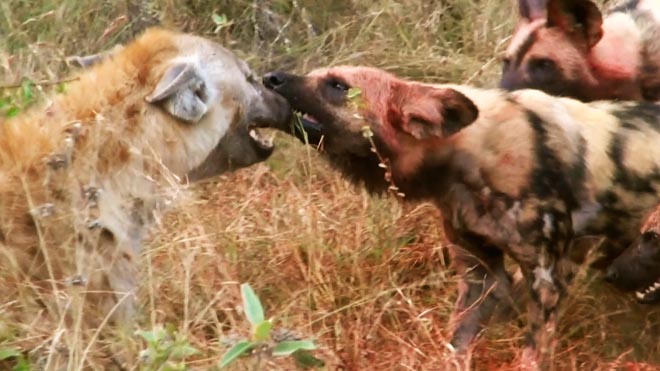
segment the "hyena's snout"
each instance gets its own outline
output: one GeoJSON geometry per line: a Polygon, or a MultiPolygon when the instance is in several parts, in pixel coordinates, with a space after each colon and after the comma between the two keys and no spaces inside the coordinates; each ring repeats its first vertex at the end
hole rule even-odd
{"type": "Polygon", "coordinates": [[[265,126],[283,130],[289,123],[292,117],[291,107],[285,98],[264,86],[259,86],[259,99],[255,102],[253,102],[250,113],[251,115],[250,120],[260,126],[265,126]]]}

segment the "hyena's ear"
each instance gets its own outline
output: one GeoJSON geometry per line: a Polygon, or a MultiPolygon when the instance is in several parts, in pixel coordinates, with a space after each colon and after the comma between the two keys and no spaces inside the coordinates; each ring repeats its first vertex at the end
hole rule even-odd
{"type": "Polygon", "coordinates": [[[478,110],[475,104],[463,94],[453,89],[445,88],[435,88],[424,86],[415,86],[401,106],[401,129],[417,139],[446,138],[458,132],[475,121],[478,116],[478,110]]]}
{"type": "Polygon", "coordinates": [[[175,117],[183,121],[191,123],[197,122],[207,113],[209,97],[210,93],[197,64],[189,61],[174,62],[165,72],[150,95],[145,98],[148,103],[160,103],[165,110],[175,117]]]}
{"type": "Polygon", "coordinates": [[[546,17],[546,12],[547,0],[518,0],[519,8],[519,12],[520,16],[527,19],[531,21],[534,20],[544,18],[546,17]]]}
{"type": "Polygon", "coordinates": [[[588,48],[593,47],[601,38],[603,34],[602,25],[602,15],[597,6],[591,0],[548,0],[547,11],[547,25],[550,27],[559,27],[566,33],[584,40],[588,48]]]}

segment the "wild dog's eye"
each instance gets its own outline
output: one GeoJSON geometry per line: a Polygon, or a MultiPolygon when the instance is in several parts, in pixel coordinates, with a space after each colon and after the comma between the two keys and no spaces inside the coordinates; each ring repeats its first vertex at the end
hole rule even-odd
{"type": "Polygon", "coordinates": [[[502,65],[502,69],[505,71],[509,69],[511,63],[511,59],[510,58],[505,56],[506,57],[502,57],[501,61],[502,65]]]}
{"type": "Polygon", "coordinates": [[[646,231],[648,232],[643,233],[642,238],[644,242],[654,242],[658,240],[660,236],[656,233],[651,231],[646,231]]]}
{"type": "Polygon", "coordinates": [[[332,79],[328,81],[328,86],[329,86],[334,89],[342,92],[346,92],[349,90],[349,86],[343,82],[335,79],[332,79]]]}
{"type": "Polygon", "coordinates": [[[557,69],[556,63],[552,60],[547,58],[537,58],[531,59],[528,63],[528,71],[530,75],[534,78],[539,79],[549,79],[553,78],[557,69]]]}

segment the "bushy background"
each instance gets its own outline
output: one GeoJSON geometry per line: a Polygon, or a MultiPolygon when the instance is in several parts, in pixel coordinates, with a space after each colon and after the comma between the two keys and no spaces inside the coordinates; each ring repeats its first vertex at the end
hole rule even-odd
{"type": "MultiPolygon", "coordinates": [[[[279,325],[316,338],[321,349],[315,353],[329,370],[448,370],[448,322],[455,297],[455,280],[447,261],[439,213],[429,204],[401,205],[389,198],[373,197],[341,180],[312,149],[303,147],[296,140],[277,134],[278,149],[270,161],[195,186],[189,196],[155,228],[142,257],[141,328],[148,332],[164,325],[174,329],[201,353],[184,361],[192,369],[206,369],[217,363],[226,348],[222,340],[249,331],[240,307],[238,283],[249,282],[263,300],[267,313],[279,325]]],[[[17,115],[44,95],[64,92],[70,68],[65,61],[68,55],[95,53],[129,39],[153,23],[200,34],[225,44],[261,73],[275,68],[303,72],[322,65],[363,64],[381,67],[406,77],[421,80],[495,86],[499,71],[498,57],[505,48],[518,13],[513,0],[245,0],[223,1],[199,0],[58,0],[3,0],[0,9],[0,115],[17,115]]],[[[660,310],[643,307],[602,284],[596,271],[582,275],[561,319],[556,359],[558,370],[656,369],[660,361],[660,310]]],[[[474,349],[476,370],[515,370],[523,339],[523,320],[508,312],[506,321],[489,326],[474,349]]],[[[138,335],[101,340],[124,350],[121,362],[128,362],[128,369],[151,369],[139,360],[146,345],[138,335]]],[[[19,350],[30,331],[2,321],[3,308],[0,304],[0,350],[19,350]]],[[[267,360],[260,369],[291,370],[296,366],[287,360],[267,360]]],[[[238,370],[254,367],[249,358],[233,366],[238,370]]],[[[16,363],[14,358],[0,365],[7,368],[16,363]]],[[[90,360],[89,368],[107,367],[90,360]]],[[[29,359],[35,369],[41,360],[29,359]]]]}

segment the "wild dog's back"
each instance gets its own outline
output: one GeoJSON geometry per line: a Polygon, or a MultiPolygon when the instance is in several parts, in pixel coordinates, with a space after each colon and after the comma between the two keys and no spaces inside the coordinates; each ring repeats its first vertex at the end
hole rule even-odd
{"type": "Polygon", "coordinates": [[[603,234],[627,244],[635,237],[634,230],[640,219],[657,201],[660,194],[660,142],[660,105],[644,102],[595,102],[586,105],[573,99],[551,97],[538,91],[529,90],[512,93],[516,100],[535,112],[547,125],[550,131],[558,129],[557,133],[549,136],[548,144],[566,166],[566,177],[573,181],[573,189],[578,190],[579,207],[573,214],[575,234],[603,234]]]}

